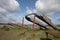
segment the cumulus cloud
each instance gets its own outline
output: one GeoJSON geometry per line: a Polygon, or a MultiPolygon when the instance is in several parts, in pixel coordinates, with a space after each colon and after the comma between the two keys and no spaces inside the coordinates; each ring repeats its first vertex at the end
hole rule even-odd
{"type": "Polygon", "coordinates": [[[7,14],[6,16],[2,15],[0,15],[0,23],[20,23],[21,22],[20,18],[22,17],[18,16],[14,15],[16,14],[7,14]]]}
{"type": "MultiPolygon", "coordinates": [[[[26,12],[28,14],[37,13],[37,10],[35,9],[31,9],[28,7],[25,8],[27,9],[26,12]]],[[[31,18],[35,16],[33,15],[28,16],[31,18]]]]}
{"type": "Polygon", "coordinates": [[[25,8],[27,9],[26,12],[28,14],[37,13],[37,10],[35,9],[31,9],[28,7],[25,8]]]}
{"type": "Polygon", "coordinates": [[[27,9],[26,13],[29,14],[33,13],[32,12],[32,10],[28,9],[27,9]]]}
{"type": "Polygon", "coordinates": [[[55,18],[60,21],[60,17],[55,18]]]}
{"type": "Polygon", "coordinates": [[[40,12],[46,15],[49,14],[50,14],[50,12],[60,11],[60,0],[37,0],[35,4],[36,9],[40,12]]]}
{"type": "Polygon", "coordinates": [[[7,23],[8,22],[7,19],[7,15],[3,14],[0,14],[0,23],[7,23]]]}
{"type": "Polygon", "coordinates": [[[16,20],[18,17],[16,17],[14,16],[15,14],[13,13],[19,9],[19,6],[20,6],[19,3],[16,0],[0,0],[0,23],[17,22],[17,20],[16,20]],[[9,16],[10,14],[11,16],[9,16]],[[12,12],[10,13],[10,12],[12,12]],[[11,14],[12,13],[12,14],[11,14]],[[14,15],[13,15],[14,14],[14,15]]]}
{"type": "Polygon", "coordinates": [[[6,11],[6,10],[0,7],[0,13],[5,13],[6,11]]]}
{"type": "Polygon", "coordinates": [[[18,9],[19,5],[19,3],[15,0],[0,0],[0,5],[5,9],[9,11],[14,11],[18,9]]]}
{"type": "MultiPolygon", "coordinates": [[[[8,17],[8,21],[6,22],[11,23],[18,23],[18,21],[20,21],[20,16],[16,16],[12,14],[10,15],[8,15],[7,19],[8,17]]],[[[19,22],[19,23],[20,23],[21,22],[19,22]]]]}

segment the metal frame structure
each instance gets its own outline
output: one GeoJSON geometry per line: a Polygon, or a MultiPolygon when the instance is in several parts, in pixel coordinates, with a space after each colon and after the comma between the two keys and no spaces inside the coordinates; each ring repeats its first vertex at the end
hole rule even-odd
{"type": "Polygon", "coordinates": [[[34,19],[29,17],[31,15],[33,15],[41,20],[47,24],[54,29],[60,31],[60,29],[57,28],[51,21],[48,17],[44,15],[42,16],[37,15],[36,13],[31,13],[33,14],[29,14],[25,16],[26,19],[31,22],[38,25],[38,27],[39,25],[42,30],[41,26],[42,27],[46,29],[46,33],[45,31],[47,38],[48,36],[48,34],[53,35],[55,37],[60,38],[60,34],[59,34],[49,31],[50,29],[43,25],[43,23],[37,20],[34,20],[35,18],[34,19]]]}

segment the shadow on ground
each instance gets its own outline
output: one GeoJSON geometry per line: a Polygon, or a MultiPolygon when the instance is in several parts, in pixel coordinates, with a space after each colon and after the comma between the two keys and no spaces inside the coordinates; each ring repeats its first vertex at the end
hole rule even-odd
{"type": "Polygon", "coordinates": [[[53,39],[47,38],[40,38],[40,40],[51,40],[53,39]]]}

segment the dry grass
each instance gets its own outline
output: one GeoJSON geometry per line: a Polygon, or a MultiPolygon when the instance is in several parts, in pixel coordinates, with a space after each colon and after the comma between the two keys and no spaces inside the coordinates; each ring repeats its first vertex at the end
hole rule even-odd
{"type": "MultiPolygon", "coordinates": [[[[30,27],[29,29],[25,29],[24,27],[24,33],[21,28],[16,28],[8,30],[10,31],[5,30],[5,28],[1,29],[0,30],[0,40],[42,40],[39,38],[41,38],[45,40],[47,39],[45,39],[43,38],[47,38],[46,37],[44,29],[43,31],[41,30],[35,29],[34,34],[32,34],[30,27]]],[[[53,36],[49,35],[48,39],[49,38],[52,40],[60,40],[59,38],[54,38],[53,36]]],[[[55,32],[57,31],[51,30],[55,32]]]]}

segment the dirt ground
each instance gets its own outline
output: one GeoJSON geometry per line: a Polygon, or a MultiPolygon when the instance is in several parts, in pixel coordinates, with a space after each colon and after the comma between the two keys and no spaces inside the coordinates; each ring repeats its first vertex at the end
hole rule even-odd
{"type": "MultiPolygon", "coordinates": [[[[40,38],[46,38],[46,36],[44,32],[44,31],[39,30],[35,30],[34,33],[34,34],[33,36],[31,30],[27,29],[28,30],[24,29],[24,33],[21,29],[10,29],[8,30],[4,29],[0,29],[0,40],[42,40],[40,38]]],[[[54,39],[54,37],[49,37],[52,39],[54,39]]],[[[45,39],[45,40],[46,40],[47,39],[45,39]]],[[[58,40],[59,40],[59,39],[58,38],[58,40]]]]}
{"type": "Polygon", "coordinates": [[[0,40],[19,40],[19,37],[17,36],[19,33],[12,31],[5,31],[0,29],[0,40]]]}

